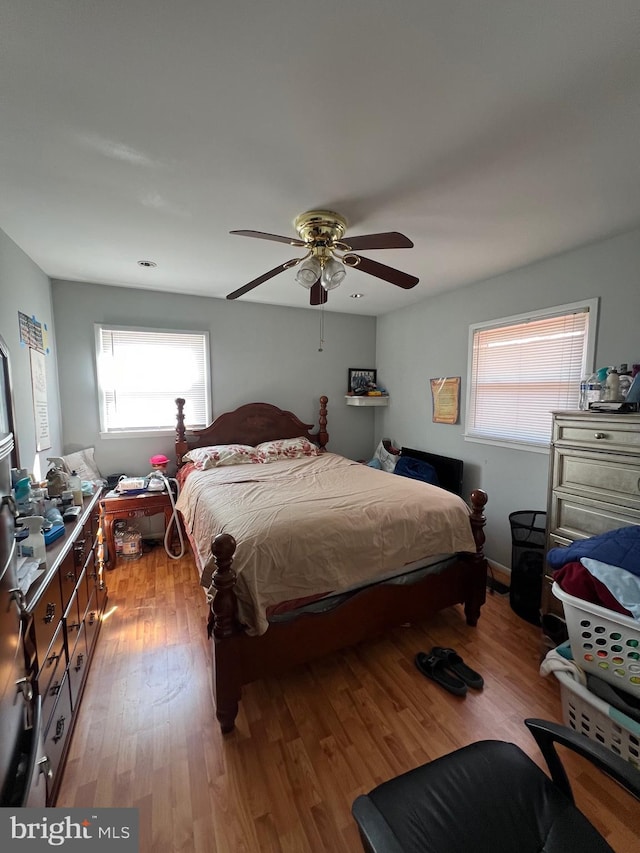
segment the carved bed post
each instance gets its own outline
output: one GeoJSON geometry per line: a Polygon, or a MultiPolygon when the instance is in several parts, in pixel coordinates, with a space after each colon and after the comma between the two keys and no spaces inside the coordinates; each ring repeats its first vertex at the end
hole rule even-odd
{"type": "Polygon", "coordinates": [[[211,549],[216,565],[212,578],[212,586],[217,590],[211,604],[211,621],[209,633],[219,639],[232,636],[236,631],[236,601],[233,589],[236,582],[236,574],[232,566],[233,558],[236,547],[236,540],[230,534],[220,533],[213,539],[211,549]]]}
{"type": "Polygon", "coordinates": [[[329,435],[326,430],[327,420],[327,409],[328,397],[324,395],[320,397],[319,425],[318,438],[318,442],[322,451],[324,451],[329,439],[329,435]]]}
{"type": "Polygon", "coordinates": [[[175,434],[176,463],[178,469],[183,465],[182,458],[188,450],[188,446],[186,441],[186,437],[184,417],[184,412],[185,398],[178,398],[175,400],[177,407],[177,420],[175,434]]]}
{"type": "Polygon", "coordinates": [[[229,647],[229,640],[240,632],[237,617],[237,605],[234,590],[236,574],[232,566],[237,541],[230,534],[220,533],[213,539],[211,549],[216,566],[212,579],[215,595],[210,606],[209,633],[212,637],[213,665],[212,681],[216,714],[223,733],[229,732],[234,728],[241,692],[241,686],[239,677],[240,661],[233,659],[233,646],[229,647]]]}
{"type": "Polygon", "coordinates": [[[484,490],[476,489],[471,493],[471,504],[472,508],[470,518],[473,537],[476,545],[476,553],[470,559],[472,563],[472,570],[475,583],[471,585],[470,593],[467,597],[465,603],[465,613],[467,624],[473,626],[477,625],[480,614],[481,607],[486,598],[486,587],[487,563],[483,549],[485,538],[484,528],[486,524],[486,517],[484,513],[484,508],[488,500],[488,495],[484,490]]]}

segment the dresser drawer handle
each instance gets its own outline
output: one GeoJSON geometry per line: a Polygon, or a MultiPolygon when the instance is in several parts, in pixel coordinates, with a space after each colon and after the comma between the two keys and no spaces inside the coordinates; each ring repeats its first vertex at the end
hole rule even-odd
{"type": "Polygon", "coordinates": [[[601,440],[606,438],[608,434],[600,432],[596,432],[595,434],[594,432],[594,438],[597,440],[601,440]]]}
{"type": "Polygon", "coordinates": [[[56,722],[55,734],[52,739],[56,743],[62,738],[64,734],[65,724],[65,715],[61,715],[56,722]]]}
{"type": "Polygon", "coordinates": [[[48,624],[52,622],[55,616],[56,604],[49,601],[46,606],[46,612],[43,618],[44,623],[48,624]]]}
{"type": "Polygon", "coordinates": [[[54,774],[51,765],[50,759],[46,756],[45,756],[37,761],[37,765],[40,769],[40,773],[44,775],[46,779],[52,780],[54,774]]]}

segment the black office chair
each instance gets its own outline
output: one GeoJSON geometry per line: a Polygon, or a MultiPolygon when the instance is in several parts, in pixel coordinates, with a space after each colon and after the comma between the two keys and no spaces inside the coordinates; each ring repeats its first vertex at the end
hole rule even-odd
{"type": "Polygon", "coordinates": [[[576,806],[568,779],[555,747],[558,743],[582,755],[640,799],[640,770],[599,744],[565,726],[537,719],[526,719],[525,723],[538,744],[549,769],[551,779],[515,744],[493,740],[481,741],[462,748],[384,783],[354,801],[352,808],[365,853],[532,853],[612,853],[612,849],[576,806]]]}

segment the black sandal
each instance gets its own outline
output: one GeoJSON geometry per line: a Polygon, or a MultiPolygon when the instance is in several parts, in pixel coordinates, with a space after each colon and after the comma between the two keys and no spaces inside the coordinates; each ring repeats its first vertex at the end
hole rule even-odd
{"type": "Polygon", "coordinates": [[[476,672],[464,662],[462,658],[453,648],[433,647],[430,654],[442,661],[445,667],[463,681],[465,685],[478,690],[483,688],[484,681],[481,675],[476,672]]]}
{"type": "Polygon", "coordinates": [[[430,653],[418,652],[415,657],[415,665],[423,675],[431,679],[454,695],[463,696],[467,694],[467,685],[459,678],[451,672],[447,671],[446,665],[442,657],[430,653]]]}

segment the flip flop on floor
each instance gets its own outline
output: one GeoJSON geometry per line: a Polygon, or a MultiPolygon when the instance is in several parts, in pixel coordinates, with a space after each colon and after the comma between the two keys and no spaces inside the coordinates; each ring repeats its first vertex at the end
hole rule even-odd
{"type": "Polygon", "coordinates": [[[445,668],[462,680],[464,684],[475,689],[482,689],[484,682],[483,678],[463,661],[462,657],[453,649],[440,647],[432,647],[430,654],[442,661],[445,668]]]}
{"type": "Polygon", "coordinates": [[[440,685],[450,692],[455,695],[464,696],[467,692],[467,686],[462,680],[447,670],[444,660],[440,657],[433,654],[427,654],[423,652],[418,652],[415,657],[415,663],[420,672],[440,685]]]}

